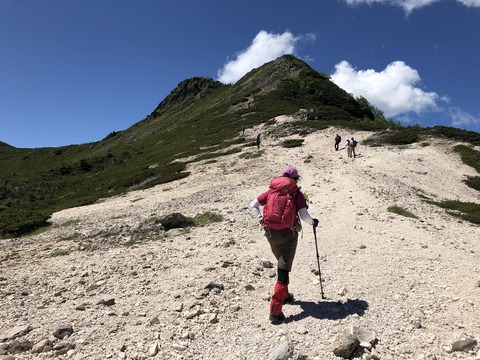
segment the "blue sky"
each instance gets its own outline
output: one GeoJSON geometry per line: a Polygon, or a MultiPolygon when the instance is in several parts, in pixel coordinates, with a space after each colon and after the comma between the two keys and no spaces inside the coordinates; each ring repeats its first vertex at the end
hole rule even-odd
{"type": "Polygon", "coordinates": [[[132,0],[0,0],[0,140],[16,147],[53,147],[101,140],[111,132],[125,129],[144,118],[183,80],[196,76],[210,77],[226,83],[233,83],[250,70],[287,53],[292,54],[305,61],[315,70],[328,74],[335,83],[356,96],[364,96],[388,117],[407,125],[419,124],[423,126],[446,125],[480,132],[480,0],[307,0],[297,1],[271,0],[234,2],[221,0],[190,1],[132,0]]]}

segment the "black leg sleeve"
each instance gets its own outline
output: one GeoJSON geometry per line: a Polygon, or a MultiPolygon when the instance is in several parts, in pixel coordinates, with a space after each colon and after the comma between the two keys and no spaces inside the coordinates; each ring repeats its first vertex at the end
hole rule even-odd
{"type": "Polygon", "coordinates": [[[288,283],[288,279],[289,273],[287,270],[279,268],[277,268],[278,279],[277,281],[282,284],[285,285],[289,284],[288,283]]]}

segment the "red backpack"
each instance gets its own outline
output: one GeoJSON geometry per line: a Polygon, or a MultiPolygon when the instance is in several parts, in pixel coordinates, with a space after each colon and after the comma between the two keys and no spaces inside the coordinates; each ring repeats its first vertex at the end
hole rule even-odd
{"type": "Polygon", "coordinates": [[[296,213],[295,204],[297,195],[299,190],[295,181],[287,177],[278,177],[271,180],[269,187],[269,193],[267,197],[267,201],[263,209],[263,217],[264,225],[269,228],[274,230],[291,229],[293,228],[296,217],[296,213]]]}

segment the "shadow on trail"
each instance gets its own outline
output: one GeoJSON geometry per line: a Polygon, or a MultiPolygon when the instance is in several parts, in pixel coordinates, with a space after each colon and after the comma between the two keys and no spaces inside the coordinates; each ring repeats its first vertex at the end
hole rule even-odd
{"type": "Polygon", "coordinates": [[[291,305],[300,305],[302,312],[298,314],[289,317],[285,319],[285,323],[301,320],[308,317],[313,317],[319,319],[339,320],[347,317],[350,315],[356,314],[362,316],[368,308],[368,304],[366,301],[357,299],[349,299],[345,302],[335,301],[314,302],[294,301],[291,305]]]}

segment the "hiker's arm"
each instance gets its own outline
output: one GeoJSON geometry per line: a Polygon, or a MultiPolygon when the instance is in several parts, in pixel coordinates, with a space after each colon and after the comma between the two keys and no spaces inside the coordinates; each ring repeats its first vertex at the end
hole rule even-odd
{"type": "Polygon", "coordinates": [[[260,204],[256,197],[250,204],[250,208],[251,212],[255,218],[260,222],[258,223],[262,223],[263,219],[263,217],[260,211],[260,204]]]}
{"type": "Polygon", "coordinates": [[[308,208],[303,208],[298,211],[300,212],[298,212],[301,219],[303,221],[311,225],[315,224],[314,223],[314,220],[309,213],[307,209],[308,208]]]}

